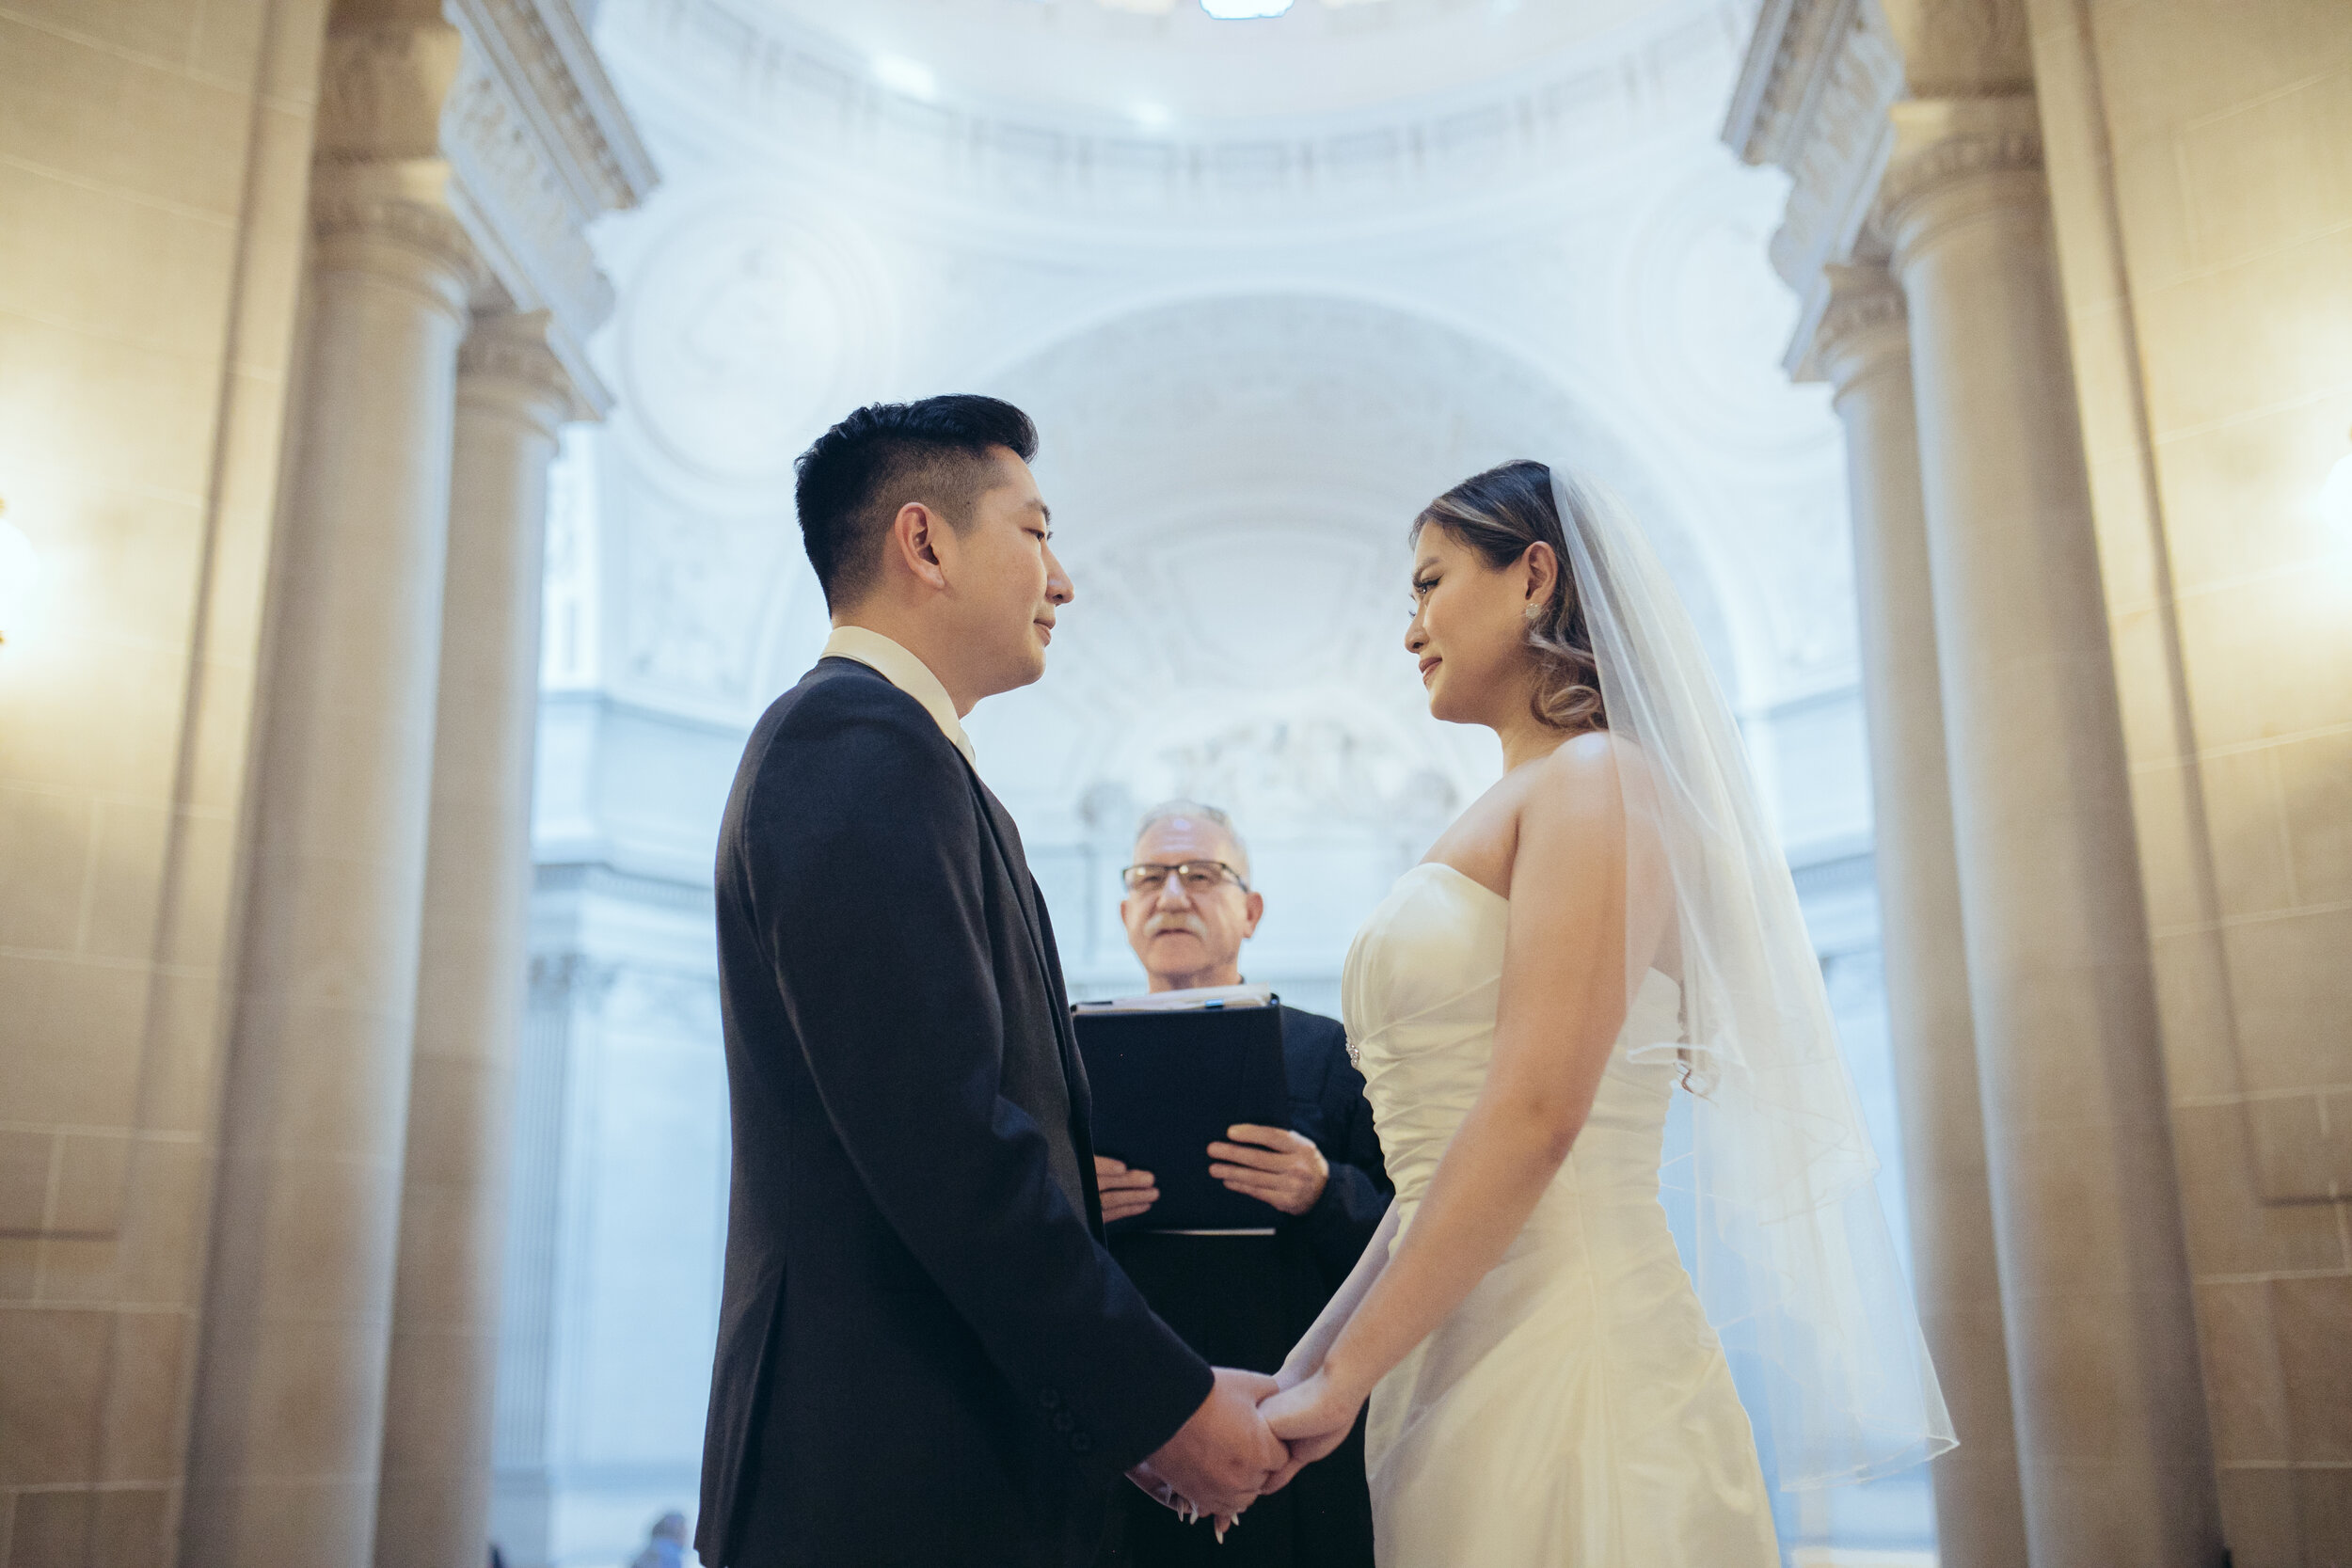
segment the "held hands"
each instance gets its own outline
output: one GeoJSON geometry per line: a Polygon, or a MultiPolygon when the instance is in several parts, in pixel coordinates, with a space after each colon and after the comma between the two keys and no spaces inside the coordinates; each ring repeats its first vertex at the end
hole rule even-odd
{"type": "Polygon", "coordinates": [[[1270,1478],[1289,1467],[1290,1454],[1270,1431],[1257,1405],[1276,1390],[1276,1380],[1262,1373],[1216,1367],[1212,1393],[1183,1427],[1129,1476],[1139,1487],[1180,1512],[1218,1515],[1228,1523],[1270,1487],[1270,1478]]]}
{"type": "Polygon", "coordinates": [[[1303,1215],[1317,1203],[1329,1179],[1328,1163],[1313,1141],[1292,1130],[1251,1124],[1237,1124],[1228,1129],[1228,1140],[1209,1144],[1210,1174],[1232,1191],[1261,1199],[1289,1215],[1303,1215]]]}
{"type": "Polygon", "coordinates": [[[1165,1447],[1128,1473],[1135,1484],[1189,1521],[1212,1516],[1219,1541],[1251,1501],[1282,1489],[1303,1467],[1332,1453],[1347,1437],[1368,1393],[1332,1376],[1325,1367],[1307,1368],[1293,1359],[1276,1378],[1232,1369],[1215,1369],[1216,1384],[1208,1401],[1165,1447]],[[1246,1412],[1236,1406],[1251,1401],[1256,1405],[1246,1412]]]}
{"type": "Polygon", "coordinates": [[[1305,1465],[1330,1454],[1347,1437],[1368,1393],[1339,1382],[1325,1367],[1302,1375],[1287,1365],[1278,1383],[1279,1390],[1262,1401],[1258,1410],[1271,1432],[1288,1447],[1289,1463],[1274,1474],[1261,1490],[1267,1494],[1281,1488],[1305,1465]]]}

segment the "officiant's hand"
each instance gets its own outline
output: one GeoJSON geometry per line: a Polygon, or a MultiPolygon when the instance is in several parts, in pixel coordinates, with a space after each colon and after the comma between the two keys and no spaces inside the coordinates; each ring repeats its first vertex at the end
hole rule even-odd
{"type": "Polygon", "coordinates": [[[1347,1437],[1367,1395],[1362,1391],[1342,1386],[1322,1369],[1269,1396],[1259,1407],[1271,1431],[1287,1445],[1291,1460],[1270,1479],[1263,1489],[1269,1494],[1286,1484],[1303,1466],[1330,1453],[1347,1437]]]}
{"type": "Polygon", "coordinates": [[[1269,1478],[1286,1466],[1290,1459],[1284,1445],[1271,1434],[1257,1403],[1274,1391],[1274,1380],[1264,1374],[1229,1368],[1215,1368],[1213,1390],[1198,1410],[1146,1463],[1150,1473],[1204,1514],[1238,1515],[1264,1488],[1269,1478]]]}
{"type": "Polygon", "coordinates": [[[1290,1129],[1238,1123],[1228,1130],[1229,1142],[1212,1142],[1208,1147],[1210,1173],[1232,1191],[1259,1198],[1289,1215],[1302,1215],[1314,1207],[1328,1181],[1329,1166],[1313,1141],[1290,1129]]]}
{"type": "Polygon", "coordinates": [[[1152,1172],[1130,1169],[1123,1162],[1098,1154],[1094,1158],[1104,1224],[1142,1214],[1151,1208],[1159,1196],[1152,1172]]]}

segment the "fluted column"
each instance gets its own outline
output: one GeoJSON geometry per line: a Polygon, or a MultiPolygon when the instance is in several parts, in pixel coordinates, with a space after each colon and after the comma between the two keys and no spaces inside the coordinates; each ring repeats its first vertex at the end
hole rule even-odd
{"type": "Polygon", "coordinates": [[[2220,1560],[2217,1513],[2117,703],[2032,101],[2026,98],[1899,103],[1897,146],[1878,211],[1909,311],[1953,816],[2027,1541],[2034,1568],[2204,1568],[2220,1560]]]}
{"type": "Polygon", "coordinates": [[[1922,1324],[1962,1445],[1936,1462],[1933,1476],[1940,1561],[1947,1568],[2023,1568],[2026,1554],[1959,889],[1908,330],[1902,295],[1883,265],[1833,266],[1833,295],[1815,340],[1814,357],[1846,429],[1864,689],[1869,738],[1883,960],[1902,1129],[1913,1266],[1922,1324]]]}
{"type": "Polygon", "coordinates": [[[491,1430],[513,1069],[526,989],[532,776],[538,688],[541,570],[548,470],[571,394],[536,318],[507,315],[478,320],[460,352],[429,846],[375,1560],[376,1568],[472,1568],[486,1559],[491,1472],[491,1430]]]}
{"type": "Polygon", "coordinates": [[[370,1563],[401,1186],[436,708],[455,363],[472,273],[469,246],[443,199],[443,166],[428,162],[323,166],[315,183],[316,247],[295,473],[281,527],[271,654],[238,1008],[229,1069],[183,1555],[188,1568],[361,1568],[370,1563]]]}

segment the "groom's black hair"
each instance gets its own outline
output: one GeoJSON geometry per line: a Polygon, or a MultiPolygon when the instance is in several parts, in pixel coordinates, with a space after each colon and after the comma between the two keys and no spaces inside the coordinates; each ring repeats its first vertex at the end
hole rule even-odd
{"type": "Polygon", "coordinates": [[[938,509],[958,530],[966,526],[993,450],[1008,449],[1026,463],[1039,446],[1036,428],[1027,415],[1002,400],[973,394],[949,394],[901,404],[877,404],[859,408],[826,432],[796,461],[796,505],[806,550],[831,610],[853,604],[870,588],[880,565],[882,537],[904,504],[919,501],[938,509]]]}

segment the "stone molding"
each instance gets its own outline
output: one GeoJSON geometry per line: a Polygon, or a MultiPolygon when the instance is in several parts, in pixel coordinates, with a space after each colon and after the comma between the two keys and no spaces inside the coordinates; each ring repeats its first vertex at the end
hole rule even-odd
{"type": "Polygon", "coordinates": [[[1899,275],[1902,258],[1954,212],[1951,197],[1963,196],[1998,202],[2042,197],[2042,150],[2035,102],[2028,96],[1990,99],[1912,101],[1893,111],[1898,143],[1881,184],[1870,223],[1894,247],[1896,270],[1899,275]],[[2028,186],[2008,177],[2033,176],[2028,186]]]}
{"type": "Polygon", "coordinates": [[[1803,380],[1820,320],[1830,305],[1829,265],[1884,254],[1882,241],[1867,227],[1877,187],[1896,138],[1888,113],[1904,92],[1903,60],[1899,44],[1879,7],[1868,0],[1771,0],[1752,36],[1722,136],[1749,165],[1777,165],[1793,179],[1782,226],[1769,247],[1776,272],[1799,293],[1802,308],[1783,365],[1803,380]]]}
{"type": "Polygon", "coordinates": [[[532,316],[502,314],[478,317],[459,351],[458,369],[462,377],[493,377],[528,385],[549,392],[568,393],[569,382],[561,363],[546,346],[544,322],[532,316]]]}
{"type": "Polygon", "coordinates": [[[560,160],[532,124],[536,116],[470,47],[441,112],[441,142],[458,178],[452,203],[485,255],[499,288],[476,302],[480,308],[548,315],[548,344],[574,379],[583,417],[600,417],[612,401],[585,354],[586,341],[611,313],[615,297],[584,236],[584,226],[596,214],[580,212],[560,160]]]}
{"type": "Polygon", "coordinates": [[[1799,379],[1829,381],[1837,393],[1907,357],[1909,351],[1907,302],[1884,264],[1832,264],[1825,269],[1830,297],[1800,371],[1799,379]]]}
{"type": "Polygon", "coordinates": [[[1910,91],[1924,98],[1994,96],[2029,88],[2034,75],[2027,0],[1872,0],[1883,8],[1906,66],[1910,91]]]}
{"type": "Polygon", "coordinates": [[[1852,26],[1858,0],[1769,0],[1758,16],[1725,116],[1722,138],[1750,165],[1781,164],[1801,137],[1827,76],[1817,65],[1832,56],[1841,26],[1852,26]]]}
{"type": "Polygon", "coordinates": [[[602,65],[576,9],[564,0],[457,0],[451,9],[473,54],[507,85],[535,130],[580,220],[584,223],[604,212],[632,208],[653,190],[660,178],[602,65]]]}
{"type": "Polygon", "coordinates": [[[592,1014],[600,1011],[609,993],[620,976],[621,965],[614,961],[575,951],[532,955],[529,969],[529,1004],[532,1010],[582,1008],[592,1014]]]}
{"type": "Polygon", "coordinates": [[[318,265],[330,269],[352,265],[356,270],[380,271],[386,254],[404,255],[409,261],[399,279],[429,294],[436,306],[462,320],[468,298],[488,280],[480,254],[448,201],[449,170],[438,159],[335,162],[323,166],[314,173],[310,207],[313,232],[320,243],[318,265]]]}
{"type": "Polygon", "coordinates": [[[1557,170],[1597,141],[1629,141],[1713,113],[1714,79],[1692,66],[1699,52],[1729,53],[1740,24],[1736,7],[1718,0],[1668,0],[1644,26],[1473,93],[1441,96],[1338,126],[1163,133],[1103,119],[906,99],[873,81],[866,63],[832,40],[739,0],[607,0],[598,29],[616,59],[652,62],[631,87],[670,94],[685,113],[720,114],[729,135],[755,130],[796,157],[876,169],[892,181],[993,204],[1193,221],[1200,214],[1233,210],[1259,226],[1268,218],[1420,198],[1456,203],[1467,190],[1512,191],[1529,175],[1557,170]]]}
{"type": "Polygon", "coordinates": [[[476,310],[547,314],[546,341],[570,380],[573,417],[599,418],[612,401],[590,364],[585,342],[612,311],[614,295],[584,237],[585,227],[602,213],[633,205],[651,190],[657,177],[569,0],[455,0],[447,22],[340,30],[327,39],[319,141],[321,166],[436,164],[440,173],[433,195],[469,242],[470,299],[476,310]]]}
{"type": "Polygon", "coordinates": [[[476,316],[458,354],[458,402],[495,404],[540,428],[551,439],[563,420],[592,418],[594,413],[584,406],[570,373],[548,344],[546,314],[500,313],[476,316]]]}

